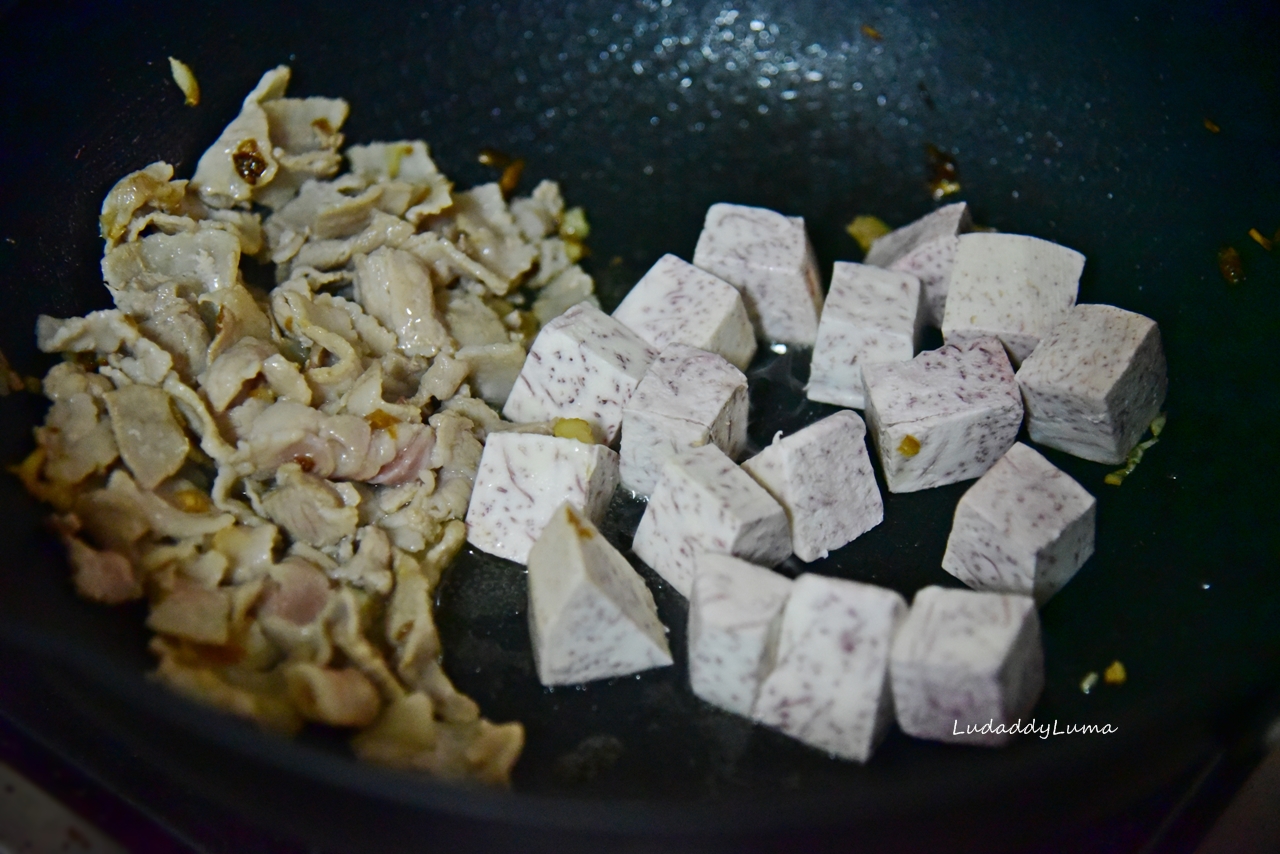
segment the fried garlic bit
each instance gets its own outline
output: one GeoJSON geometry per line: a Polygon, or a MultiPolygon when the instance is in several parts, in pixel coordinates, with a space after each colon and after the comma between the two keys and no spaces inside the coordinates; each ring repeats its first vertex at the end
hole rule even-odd
{"type": "Polygon", "coordinates": [[[555,421],[553,429],[553,436],[560,438],[567,438],[574,439],[587,444],[594,444],[595,440],[589,423],[583,419],[575,418],[560,418],[555,421]]]}
{"type": "Polygon", "coordinates": [[[1124,468],[1111,472],[1105,476],[1104,481],[1107,485],[1120,486],[1128,475],[1132,473],[1142,459],[1145,451],[1157,443],[1160,435],[1167,421],[1166,413],[1160,413],[1150,424],[1151,439],[1140,443],[1129,452],[1124,468]]]}
{"type": "Polygon", "coordinates": [[[1241,257],[1236,249],[1231,246],[1225,246],[1219,250],[1217,256],[1218,268],[1221,276],[1228,284],[1237,284],[1244,280],[1245,276],[1241,257]]]}
{"type": "Polygon", "coordinates": [[[934,199],[939,200],[957,193],[962,189],[958,179],[958,170],[955,160],[949,153],[930,143],[926,147],[926,153],[931,176],[928,186],[934,199]]]}
{"type": "Polygon", "coordinates": [[[1253,240],[1269,252],[1274,248],[1274,241],[1260,233],[1256,228],[1251,228],[1248,233],[1253,240]]]}
{"type": "Polygon", "coordinates": [[[1204,128],[1214,134],[1220,133],[1221,129],[1217,124],[1207,117],[1203,121],[1204,128]]]}
{"type": "Polygon", "coordinates": [[[182,61],[170,56],[168,59],[173,79],[184,95],[186,106],[195,106],[199,104],[200,98],[200,88],[192,69],[182,61]]]}
{"type": "Polygon", "coordinates": [[[868,215],[857,215],[846,227],[846,231],[858,244],[864,253],[868,252],[876,239],[890,232],[889,226],[877,217],[868,215]]]}
{"type": "Polygon", "coordinates": [[[1115,660],[1108,666],[1104,672],[1103,678],[1106,684],[1113,685],[1122,685],[1127,679],[1127,672],[1122,662],[1115,660]]]}

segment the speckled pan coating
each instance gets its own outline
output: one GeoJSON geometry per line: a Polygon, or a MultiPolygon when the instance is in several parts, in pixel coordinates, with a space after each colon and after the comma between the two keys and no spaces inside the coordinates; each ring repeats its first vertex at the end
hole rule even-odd
{"type": "Polygon", "coordinates": [[[907,613],[906,601],[896,592],[871,585],[805,573],[796,579],[784,611],[777,641],[752,716],[812,746],[847,759],[865,763],[891,723],[893,712],[888,666],[890,649],[896,630],[907,613]]]}
{"type": "Polygon", "coordinates": [[[1084,488],[1029,447],[1018,442],[959,500],[941,567],[974,589],[1032,595],[1041,605],[1066,584],[1093,553],[1097,501],[1084,488]]]}
{"type": "Polygon", "coordinates": [[[745,375],[719,355],[683,344],[675,344],[665,349],[654,362],[624,409],[620,454],[620,470],[623,486],[647,497],[657,484],[664,463],[676,450],[713,443],[733,459],[739,458],[747,440],[748,408],[748,384],[745,375]]]}
{"type": "Polygon", "coordinates": [[[1121,464],[1162,408],[1167,388],[1166,366],[1158,325],[1145,316],[1109,305],[1076,305],[1067,319],[1050,333],[1023,364],[1016,375],[1023,394],[1031,440],[1095,462],[1121,464]]]}
{"type": "Polygon", "coordinates": [[[700,551],[733,555],[761,565],[774,566],[791,554],[789,526],[784,509],[758,484],[717,447],[708,445],[678,452],[665,463],[662,476],[639,523],[633,543],[634,552],[686,598],[690,594],[693,580],[695,554],[700,551]]]}
{"type": "Polygon", "coordinates": [[[864,369],[868,393],[867,422],[890,492],[909,492],[969,479],[985,473],[1016,440],[1022,417],[1022,401],[1007,354],[998,341],[988,338],[957,346],[951,345],[922,353],[908,362],[877,363],[864,369]]]}
{"type": "Polygon", "coordinates": [[[618,435],[624,406],[657,354],[644,340],[621,323],[587,303],[580,303],[546,324],[536,338],[502,411],[503,416],[512,421],[542,421],[560,417],[584,419],[591,424],[597,439],[613,445],[618,435]]]}
{"type": "Polygon", "coordinates": [[[668,254],[660,258],[630,291],[611,316],[635,332],[659,352],[672,344],[681,343],[719,354],[740,370],[746,370],[757,349],[756,339],[740,291],[727,282],[673,255],[668,254]]]}
{"type": "Polygon", "coordinates": [[[1077,251],[1037,238],[1021,235],[976,233],[961,236],[952,271],[942,331],[947,343],[959,343],[989,336],[998,338],[1009,350],[1015,366],[1027,358],[1042,338],[1067,317],[1076,300],[1085,257],[1077,251]]]}
{"type": "Polygon", "coordinates": [[[690,681],[693,692],[704,700],[739,715],[750,716],[762,677],[766,648],[771,637],[777,630],[782,611],[792,586],[790,579],[774,571],[728,556],[702,552],[695,556],[696,570],[689,604],[688,655],[690,681]]]}
{"type": "Polygon", "coordinates": [[[891,648],[890,669],[896,717],[903,731],[918,738],[990,746],[1006,744],[1013,736],[992,731],[998,725],[1025,724],[1044,686],[1044,668],[1038,616],[1034,600],[1028,596],[980,592],[932,586],[919,590],[891,648]],[[971,732],[967,729],[981,730],[987,724],[988,732],[971,732]]]}
{"type": "Polygon", "coordinates": [[[764,340],[809,346],[815,342],[823,297],[816,260],[801,217],[788,217],[768,209],[721,203],[709,207],[692,262],[740,289],[757,336],[764,340]]]}
{"type": "Polygon", "coordinates": [[[919,345],[922,323],[920,282],[915,276],[860,264],[835,262],[829,291],[824,305],[812,358],[806,393],[809,399],[862,409],[866,404],[862,364],[877,361],[899,361],[913,358],[919,345]]]}
{"type": "Polygon", "coordinates": [[[883,521],[883,503],[866,448],[866,425],[856,413],[846,410],[827,417],[784,438],[776,438],[765,450],[743,463],[742,468],[767,490],[786,510],[790,525],[793,551],[803,561],[810,562],[827,556],[828,552],[847,544],[883,521]]]}
{"type": "Polygon", "coordinates": [[[573,684],[625,675],[672,664],[673,660],[652,594],[629,562],[600,534],[593,524],[568,504],[560,505],[530,551],[528,566],[529,617],[531,641],[539,679],[545,685],[573,684]]]}
{"type": "Polygon", "coordinates": [[[966,203],[960,202],[942,207],[907,225],[895,230],[875,241],[864,260],[866,264],[907,272],[917,276],[921,280],[927,323],[940,327],[943,318],[951,270],[958,244],[957,236],[972,230],[972,220],[966,203]]]}
{"type": "Polygon", "coordinates": [[[488,435],[477,472],[466,517],[468,542],[487,553],[525,564],[532,546],[558,506],[568,501],[596,525],[602,520],[619,480],[618,453],[601,445],[541,435],[503,432],[488,435]]]}

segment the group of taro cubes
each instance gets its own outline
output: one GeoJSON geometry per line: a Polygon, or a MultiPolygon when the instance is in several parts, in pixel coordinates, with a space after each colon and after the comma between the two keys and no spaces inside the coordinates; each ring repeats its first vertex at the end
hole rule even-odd
{"type": "Polygon", "coordinates": [[[746,206],[716,204],[709,211],[691,264],[667,254],[650,269],[611,316],[583,302],[547,324],[536,339],[502,413],[515,423],[577,418],[589,424],[595,443],[520,431],[492,433],[487,439],[467,516],[469,542],[484,551],[528,565],[531,636],[540,679],[546,684],[572,684],[672,663],[666,635],[645,582],[597,530],[618,484],[649,500],[632,542],[635,554],[689,601],[689,667],[695,694],[837,755],[864,761],[895,714],[907,733],[941,740],[1000,743],[998,733],[966,734],[956,722],[1010,722],[1031,709],[1043,684],[1037,607],[1064,585],[1093,551],[1095,500],[1029,446],[1015,443],[1025,411],[1031,439],[1091,460],[1120,463],[1159,410],[1166,386],[1158,329],[1148,318],[1105,305],[1074,305],[1084,256],[1041,239],[973,232],[965,204],[950,205],[876,241],[863,264],[836,262],[825,306],[816,263],[801,219],[746,206]],[[884,510],[864,440],[869,432],[891,492],[908,492],[979,477],[959,502],[942,566],[975,590],[925,588],[909,608],[897,592],[809,573],[791,580],[769,569],[793,554],[809,563],[880,524],[884,510]],[[749,401],[744,370],[761,340],[814,347],[808,397],[866,411],[866,422],[847,408],[773,443],[743,463],[749,401]],[[940,324],[947,345],[917,355],[923,326],[940,324]]]}

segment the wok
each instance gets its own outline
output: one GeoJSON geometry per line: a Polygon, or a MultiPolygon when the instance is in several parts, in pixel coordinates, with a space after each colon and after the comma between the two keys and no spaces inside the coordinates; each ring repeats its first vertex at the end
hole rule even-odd
{"type": "MultiPolygon", "coordinates": [[[[690,258],[705,208],[716,200],[761,205],[804,216],[823,264],[861,257],[842,227],[857,212],[901,224],[931,209],[925,147],[933,143],[955,157],[965,198],[982,224],[1061,242],[1087,254],[1080,301],[1114,303],[1159,321],[1171,374],[1166,433],[1120,489],[1102,484],[1107,468],[1050,452],[1047,456],[1099,497],[1097,553],[1042,613],[1048,677],[1037,720],[1113,726],[1113,735],[1024,737],[1003,751],[937,745],[893,733],[865,767],[836,761],[695,701],[682,666],[579,689],[544,691],[533,676],[524,621],[524,577],[511,565],[468,554],[448,573],[439,597],[448,671],[494,720],[523,719],[529,738],[510,792],[467,789],[354,763],[338,738],[322,732],[285,742],[182,700],[149,683],[141,611],[90,606],[74,597],[59,547],[40,525],[43,513],[8,477],[1,482],[3,715],[105,783],[194,838],[218,839],[217,816],[237,816],[279,839],[325,851],[406,850],[448,844],[475,850],[911,850],[931,843],[988,850],[1104,847],[1093,833],[1187,788],[1224,756],[1256,757],[1258,734],[1280,691],[1276,446],[1280,261],[1246,236],[1280,226],[1277,12],[1265,4],[973,4],[950,0],[828,4],[807,0],[410,4],[369,0],[363,4],[16,4],[1,30],[0,345],[21,372],[43,371],[32,336],[37,313],[67,316],[109,304],[98,273],[97,205],[118,176],[161,158],[186,176],[263,70],[282,62],[294,66],[293,94],[341,95],[352,103],[349,141],[425,137],[442,169],[462,187],[494,178],[475,157],[490,146],[527,158],[526,182],[555,177],[593,221],[591,268],[607,310],[664,251],[690,258]],[[188,109],[168,76],[167,55],[189,62],[204,89],[201,106],[188,109]],[[1216,252],[1229,243],[1242,254],[1246,280],[1231,285],[1218,274],[1216,252]],[[1120,659],[1128,682],[1081,692],[1081,678],[1120,659]]],[[[927,583],[955,583],[937,566],[962,485],[886,499],[886,523],[812,569],[911,591],[927,583]]],[[[802,398],[805,355],[763,355],[753,374],[754,441],[829,411],[802,398]]],[[[43,404],[21,393],[0,404],[3,459],[20,460],[43,404]]],[[[679,660],[685,611],[678,595],[657,590],[679,660]]],[[[620,501],[608,534],[623,546],[640,508],[620,501]]],[[[1148,835],[1149,827],[1109,838],[1118,851],[1148,835]]]]}

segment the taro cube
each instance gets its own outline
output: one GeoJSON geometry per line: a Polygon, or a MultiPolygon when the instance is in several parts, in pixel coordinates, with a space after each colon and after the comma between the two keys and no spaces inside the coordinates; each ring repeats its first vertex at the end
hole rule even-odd
{"type": "Polygon", "coordinates": [[[620,429],[623,408],[657,354],[643,339],[619,322],[588,303],[579,303],[545,325],[536,338],[502,410],[503,416],[512,421],[539,421],[557,418],[581,418],[589,423],[597,440],[613,445],[620,429]]]}
{"type": "Polygon", "coordinates": [[[1006,351],[996,339],[989,338],[921,353],[911,361],[870,364],[864,368],[868,394],[867,421],[890,493],[911,492],[981,476],[1015,442],[1022,416],[1022,402],[1006,351]]]}
{"type": "Polygon", "coordinates": [[[1044,685],[1044,670],[1039,621],[1034,599],[1023,595],[990,593],[930,586],[919,590],[893,644],[890,659],[891,680],[897,720],[903,732],[919,738],[991,746],[1003,745],[1012,737],[1007,729],[1032,710],[1044,685]]]}
{"type": "Polygon", "coordinates": [[[684,344],[675,344],[665,349],[654,362],[624,409],[620,456],[622,486],[646,497],[652,492],[660,476],[663,464],[676,450],[713,443],[734,460],[740,456],[747,440],[748,404],[748,386],[746,376],[720,356],[684,344]]]}
{"type": "Polygon", "coordinates": [[[695,249],[693,264],[740,288],[757,337],[770,341],[811,346],[815,341],[823,297],[816,260],[801,217],[788,217],[768,209],[721,203],[710,206],[695,249]]]}
{"type": "Polygon", "coordinates": [[[689,606],[688,639],[689,673],[692,691],[703,700],[740,715],[749,717],[759,688],[769,638],[774,633],[793,582],[777,572],[725,555],[702,552],[695,556],[696,569],[689,606]]]}
{"type": "Polygon", "coordinates": [[[545,686],[573,684],[629,674],[672,664],[673,660],[652,594],[633,567],[578,510],[566,502],[557,509],[530,551],[528,559],[528,582],[530,635],[539,679],[545,686]]]}
{"type": "Polygon", "coordinates": [[[865,762],[894,718],[888,666],[892,640],[908,609],[905,600],[892,590],[851,581],[805,573],[796,579],[783,613],[775,648],[768,653],[767,672],[753,710],[754,718],[808,744],[843,758],[865,762]]]}
{"type": "Polygon", "coordinates": [[[718,354],[740,370],[745,370],[756,352],[756,339],[740,292],[727,282],[669,253],[658,260],[625,297],[612,316],[635,332],[659,352],[672,344],[685,344],[718,354]]]}
{"type": "Polygon", "coordinates": [[[1147,317],[1107,305],[1077,305],[1067,319],[1046,337],[1016,373],[1027,411],[1028,429],[1032,440],[1092,461],[1115,464],[1122,463],[1161,409],[1167,388],[1166,367],[1158,325],[1147,317]]]}
{"type": "Polygon", "coordinates": [[[637,528],[633,544],[633,551],[681,594],[688,597],[693,583],[695,553],[702,551],[733,555],[758,564],[774,566],[792,553],[786,512],[769,494],[714,444],[678,451],[664,465],[662,475],[637,528]]]}
{"type": "Polygon", "coordinates": [[[974,589],[1032,595],[1041,605],[1068,582],[1094,551],[1096,500],[1083,487],[1028,446],[1018,442],[964,494],[958,503],[941,567],[974,589]]]}
{"type": "Polygon", "coordinates": [[[777,438],[763,451],[742,464],[742,468],[767,490],[785,509],[790,524],[792,547],[797,557],[807,562],[826,557],[829,550],[841,547],[877,525],[883,520],[883,504],[865,444],[866,426],[856,413],[845,409],[783,438],[777,438]]]}
{"type": "Polygon", "coordinates": [[[1077,298],[1080,276],[1086,259],[1080,252],[1037,238],[1019,235],[974,232],[960,237],[950,281],[942,332],[947,343],[959,343],[985,337],[996,337],[1007,347],[1015,366],[1027,358],[1042,338],[1067,317],[1077,298]]]}
{"type": "Polygon", "coordinates": [[[876,240],[865,257],[864,263],[913,274],[920,278],[926,323],[939,327],[943,320],[951,270],[959,244],[958,236],[973,229],[967,203],[961,202],[945,206],[876,240]]]}
{"type": "Polygon", "coordinates": [[[527,563],[530,549],[558,506],[569,502],[595,523],[601,521],[619,481],[618,454],[603,445],[583,443],[575,439],[510,432],[499,432],[488,435],[476,475],[466,517],[468,542],[485,552],[520,563],[527,563]]]}
{"type": "Polygon", "coordinates": [[[922,325],[920,281],[913,275],[859,264],[836,262],[820,322],[806,391],[808,399],[862,409],[865,405],[862,365],[876,361],[899,361],[912,359],[918,349],[922,325]]]}

